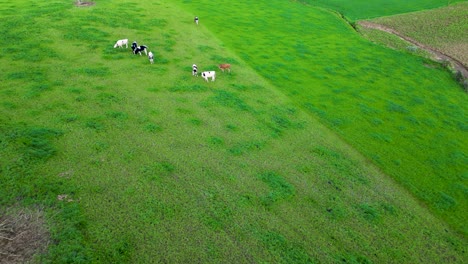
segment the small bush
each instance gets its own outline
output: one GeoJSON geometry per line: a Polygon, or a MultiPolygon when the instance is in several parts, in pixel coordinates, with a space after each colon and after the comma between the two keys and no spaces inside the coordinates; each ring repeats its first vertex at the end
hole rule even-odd
{"type": "Polygon", "coordinates": [[[419,48],[417,46],[411,45],[413,46],[408,46],[407,49],[408,50],[412,52],[417,52],[419,48]]]}
{"type": "Polygon", "coordinates": [[[145,130],[149,132],[157,132],[162,131],[161,125],[160,127],[159,125],[152,123],[148,123],[150,124],[145,125],[145,130]]]}
{"type": "Polygon", "coordinates": [[[439,197],[436,203],[437,208],[440,210],[448,210],[456,206],[457,204],[456,200],[451,196],[445,193],[441,192],[439,195],[439,197]]]}
{"type": "Polygon", "coordinates": [[[468,91],[468,79],[463,76],[463,74],[459,71],[457,71],[455,75],[455,79],[459,84],[460,82],[460,84],[467,93],[468,91]]]}
{"type": "Polygon", "coordinates": [[[261,197],[262,205],[269,206],[281,200],[284,200],[293,197],[295,194],[295,190],[294,186],[289,183],[281,176],[273,172],[267,172],[259,175],[259,179],[261,180],[269,186],[271,191],[266,195],[261,197]]]}
{"type": "Polygon", "coordinates": [[[363,217],[367,220],[371,221],[375,221],[380,219],[380,214],[378,210],[372,206],[368,204],[362,204],[358,206],[361,212],[363,217]]]}
{"type": "Polygon", "coordinates": [[[9,135],[9,139],[10,143],[15,145],[23,154],[26,157],[33,160],[45,160],[49,158],[54,155],[56,151],[55,147],[51,143],[51,139],[55,138],[63,134],[61,131],[44,128],[21,128],[19,129],[14,129],[9,135]]]}

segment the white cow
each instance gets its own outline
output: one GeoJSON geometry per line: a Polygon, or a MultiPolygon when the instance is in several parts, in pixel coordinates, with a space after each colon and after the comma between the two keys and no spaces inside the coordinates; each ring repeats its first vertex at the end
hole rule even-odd
{"type": "Polygon", "coordinates": [[[202,72],[201,75],[208,83],[208,79],[211,77],[213,82],[214,80],[215,82],[215,75],[216,75],[215,71],[204,71],[206,72],[202,72]]]}
{"type": "Polygon", "coordinates": [[[118,48],[123,48],[123,45],[126,45],[126,48],[128,48],[128,39],[120,39],[122,40],[118,40],[114,46],[114,48],[120,47],[118,48]]]}
{"type": "Polygon", "coordinates": [[[155,63],[154,62],[154,56],[152,52],[151,51],[148,53],[148,57],[151,64],[155,63]]]}

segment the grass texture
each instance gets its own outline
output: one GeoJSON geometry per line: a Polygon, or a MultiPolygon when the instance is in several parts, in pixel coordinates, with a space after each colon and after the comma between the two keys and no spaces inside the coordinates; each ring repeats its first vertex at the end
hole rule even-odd
{"type": "Polygon", "coordinates": [[[395,0],[374,0],[370,1],[366,0],[355,0],[351,1],[343,0],[302,0],[300,1],[310,5],[322,7],[338,12],[353,20],[367,19],[392,15],[412,12],[446,6],[459,2],[464,2],[467,0],[417,0],[413,1],[395,0]]]}
{"type": "MultiPolygon", "coordinates": [[[[358,26],[358,30],[361,35],[367,39],[375,43],[397,50],[401,52],[406,52],[410,54],[427,58],[432,59],[433,55],[428,51],[422,49],[402,39],[401,38],[390,33],[385,32],[381,30],[369,28],[358,26]]],[[[427,66],[430,67],[430,65],[427,66]]]]}
{"type": "MultiPolygon", "coordinates": [[[[258,0],[255,4],[239,4],[206,9],[207,23],[210,28],[260,74],[302,108],[318,118],[375,163],[384,171],[422,200],[434,211],[466,235],[465,219],[468,206],[466,196],[467,150],[466,137],[466,95],[448,71],[441,66],[426,59],[383,48],[364,40],[334,14],[292,3],[272,2],[268,4],[275,11],[267,10],[264,2],[258,0]],[[230,27],[235,28],[238,34],[225,33],[230,27]],[[290,18],[296,18],[287,24],[281,21],[290,18]],[[215,23],[221,19],[227,21],[223,24],[215,23]],[[333,33],[326,29],[333,28],[333,33]]],[[[191,2],[191,8],[197,9],[198,3],[191,2]]],[[[204,9],[199,9],[201,14],[205,14],[204,9]]]]}
{"type": "Polygon", "coordinates": [[[375,19],[374,22],[388,26],[395,29],[403,34],[412,38],[423,44],[436,48],[444,53],[456,58],[466,66],[468,66],[468,46],[467,42],[468,36],[468,28],[466,15],[468,12],[468,2],[463,2],[442,8],[421,12],[416,12],[375,19]]]}
{"type": "Polygon", "coordinates": [[[14,2],[1,1],[0,69],[2,73],[0,96],[0,207],[42,207],[51,241],[46,253],[35,256],[39,263],[263,263],[378,263],[401,262],[421,263],[462,262],[466,260],[466,241],[458,228],[459,212],[466,204],[463,193],[453,187],[464,188],[458,163],[464,160],[464,146],[459,146],[460,118],[467,110],[461,103],[463,95],[445,70],[422,67],[418,59],[370,44],[360,39],[339,18],[325,12],[284,1],[206,5],[207,1],[160,1],[134,2],[97,1],[93,7],[75,7],[72,2],[19,0],[14,2]],[[129,49],[113,49],[114,42],[122,37],[146,45],[156,55],[153,66],[144,56],[132,55],[129,49]],[[231,62],[232,74],[218,72],[216,82],[207,82],[191,75],[191,65],[195,62],[200,70],[216,70],[216,64],[231,62]],[[439,143],[435,149],[446,153],[436,160],[428,149],[429,141],[417,147],[411,142],[428,140],[439,143]],[[414,197],[415,193],[426,202],[439,201],[439,213],[435,214],[414,197]],[[414,163],[413,171],[425,168],[427,160],[433,166],[414,176],[405,164],[414,163]],[[353,147],[369,156],[374,152],[374,166],[353,147]],[[424,130],[444,124],[449,130],[424,130]],[[446,170],[445,179],[440,179],[436,169],[446,170]],[[195,27],[192,18],[200,16],[200,25],[195,27]],[[382,169],[397,179],[398,183],[383,173],[382,169]],[[291,24],[281,22],[294,17],[291,24]]]}

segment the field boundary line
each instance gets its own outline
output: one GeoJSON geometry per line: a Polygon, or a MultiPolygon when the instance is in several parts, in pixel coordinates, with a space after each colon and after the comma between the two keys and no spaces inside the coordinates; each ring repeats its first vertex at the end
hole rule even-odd
{"type": "Polygon", "coordinates": [[[389,33],[397,36],[401,39],[414,45],[430,53],[435,57],[437,61],[450,61],[457,72],[460,72],[464,79],[468,79],[468,70],[463,63],[456,59],[432,47],[423,44],[405,35],[404,35],[392,28],[379,24],[368,21],[358,21],[357,23],[361,26],[365,28],[375,29],[389,33]]]}

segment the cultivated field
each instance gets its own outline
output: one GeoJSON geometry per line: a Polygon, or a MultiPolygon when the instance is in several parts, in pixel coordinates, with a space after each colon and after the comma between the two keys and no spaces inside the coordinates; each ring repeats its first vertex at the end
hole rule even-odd
{"type": "Polygon", "coordinates": [[[458,60],[468,67],[468,24],[466,24],[468,11],[468,2],[463,2],[446,7],[423,12],[417,12],[374,19],[373,22],[390,27],[407,36],[419,42],[434,48],[458,60]]]}
{"type": "Polygon", "coordinates": [[[26,246],[39,252],[33,260],[40,263],[459,263],[466,262],[466,140],[466,95],[443,67],[427,60],[378,46],[363,39],[335,13],[290,1],[220,2],[214,6],[211,1],[98,1],[91,7],[77,7],[71,1],[0,1],[0,72],[0,263],[19,260],[26,246]],[[113,49],[115,41],[124,38],[147,45],[156,57],[152,66],[145,56],[133,55],[129,49],[113,49]],[[216,82],[207,82],[190,74],[194,62],[200,70],[217,70],[216,82]],[[220,63],[231,63],[232,73],[223,73],[215,67],[220,63]],[[31,219],[31,226],[11,219],[31,219]],[[41,243],[13,243],[25,238],[41,243]],[[193,23],[194,15],[200,17],[200,26],[193,23]],[[48,244],[47,250],[33,244],[48,244]]]}
{"type": "Polygon", "coordinates": [[[315,6],[323,7],[340,13],[352,20],[368,19],[373,18],[405,13],[441,7],[460,2],[466,2],[466,0],[416,0],[412,1],[400,0],[355,0],[351,1],[347,0],[299,0],[302,2],[315,6]]]}

